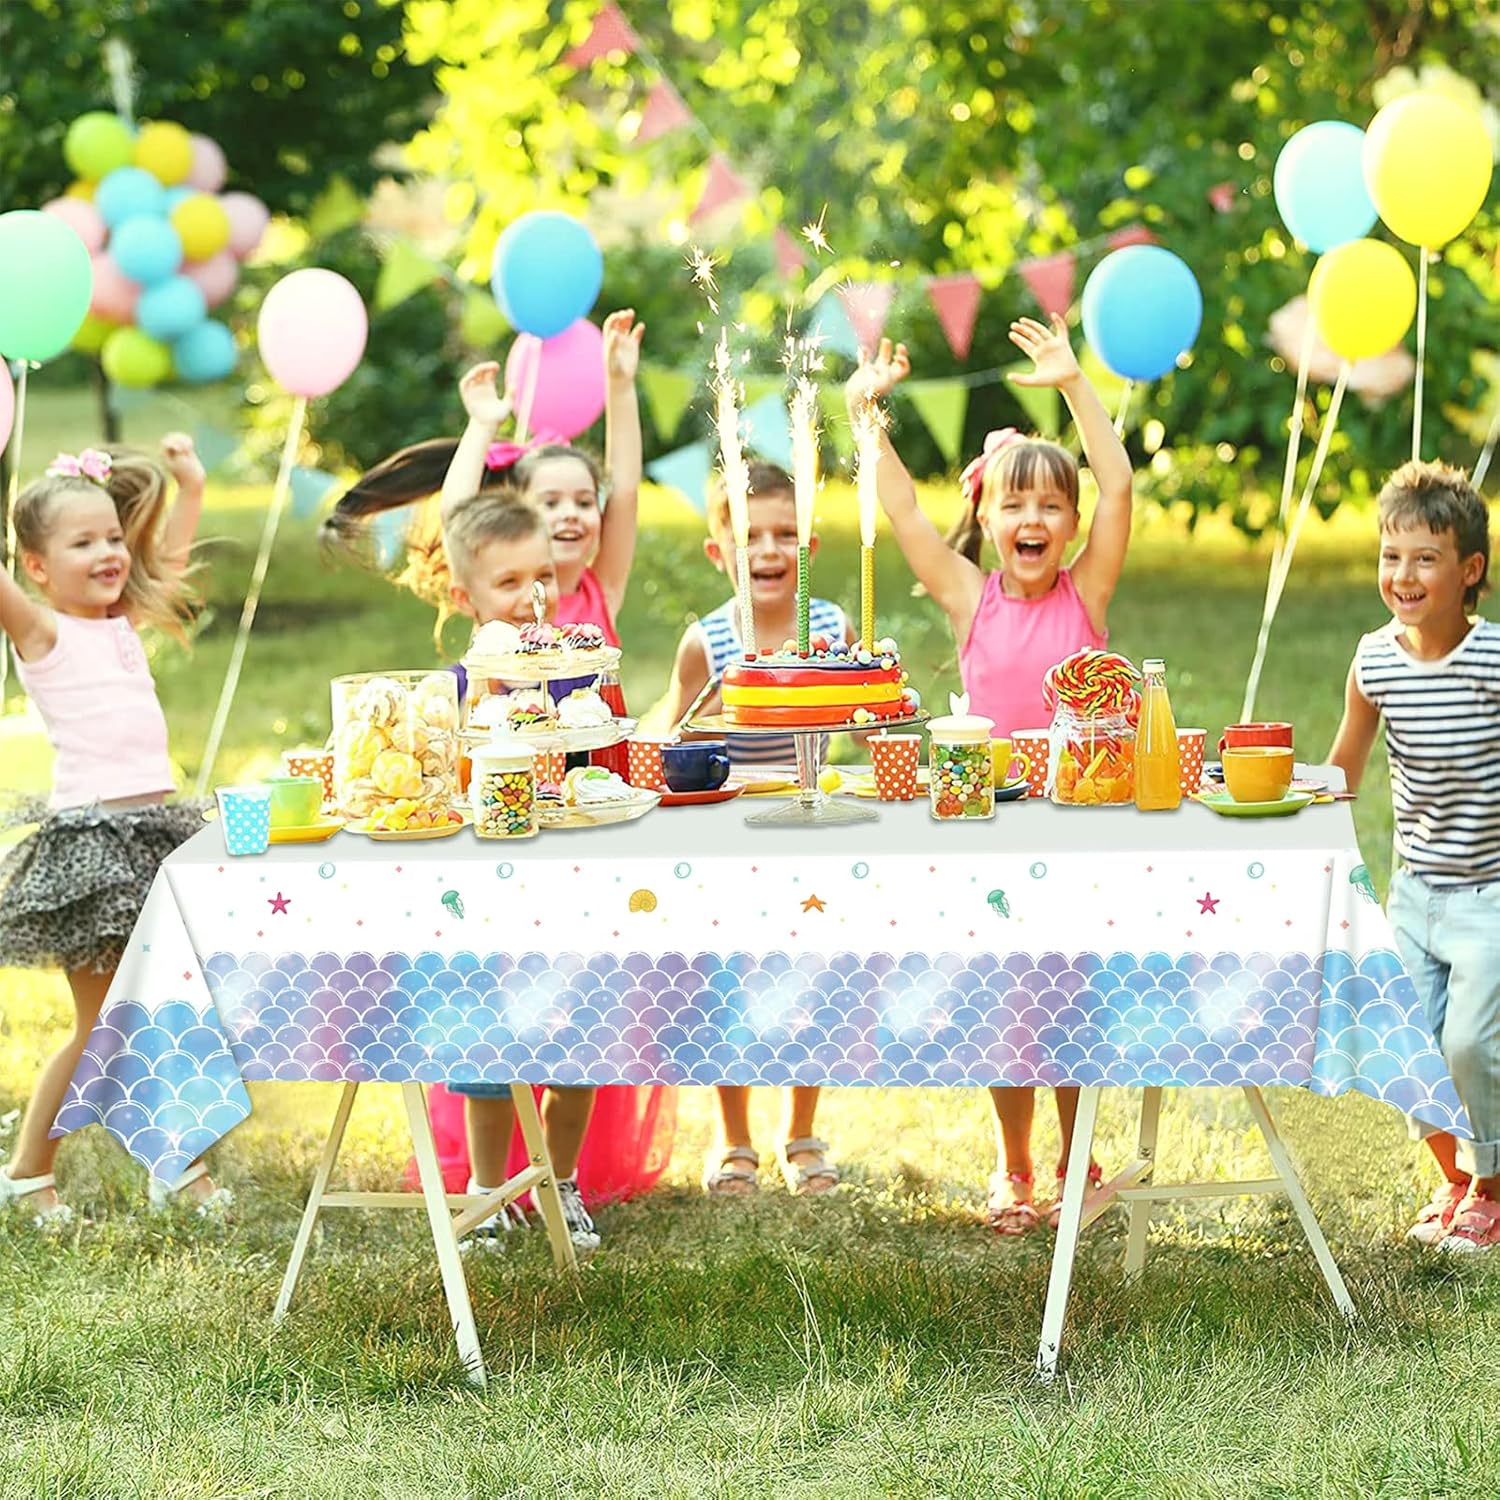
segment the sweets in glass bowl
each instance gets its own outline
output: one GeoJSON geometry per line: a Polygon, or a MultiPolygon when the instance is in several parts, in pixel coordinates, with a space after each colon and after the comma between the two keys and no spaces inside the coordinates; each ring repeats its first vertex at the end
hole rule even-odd
{"type": "Polygon", "coordinates": [[[456,677],[451,671],[361,673],[332,680],[332,703],[335,801],[346,818],[361,819],[397,803],[409,804],[412,812],[446,813],[457,792],[459,710],[456,677]]]}

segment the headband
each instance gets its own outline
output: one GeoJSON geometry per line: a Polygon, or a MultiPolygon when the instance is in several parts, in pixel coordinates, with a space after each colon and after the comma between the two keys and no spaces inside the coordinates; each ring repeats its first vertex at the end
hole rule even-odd
{"type": "Polygon", "coordinates": [[[106,486],[112,474],[112,461],[108,452],[87,448],[76,455],[59,453],[45,471],[48,477],[84,478],[101,486],[106,486]]]}
{"type": "Polygon", "coordinates": [[[960,479],[960,487],[968,497],[971,507],[977,509],[982,493],[984,481],[991,463],[1005,449],[1028,440],[1013,426],[1002,429],[990,431],[986,436],[982,453],[963,470],[960,479]]]}
{"type": "Polygon", "coordinates": [[[562,440],[548,434],[538,433],[525,443],[519,443],[503,441],[492,443],[486,451],[485,468],[491,471],[501,471],[510,469],[527,453],[562,440]]]}

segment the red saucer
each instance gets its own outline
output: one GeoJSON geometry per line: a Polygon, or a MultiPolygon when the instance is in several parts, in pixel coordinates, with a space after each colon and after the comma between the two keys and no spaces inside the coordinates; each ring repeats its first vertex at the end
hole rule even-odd
{"type": "Polygon", "coordinates": [[[668,789],[663,792],[659,805],[661,807],[705,805],[731,800],[741,794],[744,788],[739,784],[727,784],[719,788],[711,790],[679,793],[668,789]]]}

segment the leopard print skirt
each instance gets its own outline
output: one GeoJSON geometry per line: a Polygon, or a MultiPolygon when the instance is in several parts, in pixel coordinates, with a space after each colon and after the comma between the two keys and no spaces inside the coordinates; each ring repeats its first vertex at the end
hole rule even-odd
{"type": "Polygon", "coordinates": [[[5,826],[40,823],[0,859],[0,966],[109,973],[117,966],[159,866],[169,854],[204,826],[202,804],[183,802],[113,810],[98,804],[53,812],[35,802],[6,812],[0,820],[5,826]]]}

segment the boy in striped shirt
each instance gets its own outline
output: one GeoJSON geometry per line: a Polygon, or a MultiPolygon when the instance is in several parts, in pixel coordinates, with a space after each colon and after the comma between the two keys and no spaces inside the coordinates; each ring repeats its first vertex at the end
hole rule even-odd
{"type": "Polygon", "coordinates": [[[1446,1182],[1409,1232],[1409,1239],[1448,1251],[1473,1252],[1500,1245],[1500,625],[1471,615],[1485,586],[1489,557],[1488,511],[1463,471],[1438,463],[1410,462],[1395,472],[1379,496],[1379,593],[1393,620],[1360,640],[1348,677],[1344,715],[1329,756],[1356,789],[1383,718],[1390,766],[1397,863],[1390,886],[1388,912],[1401,956],[1414,981],[1477,1139],[1470,1143],[1413,1123],[1414,1135],[1426,1138],[1446,1182]]]}

